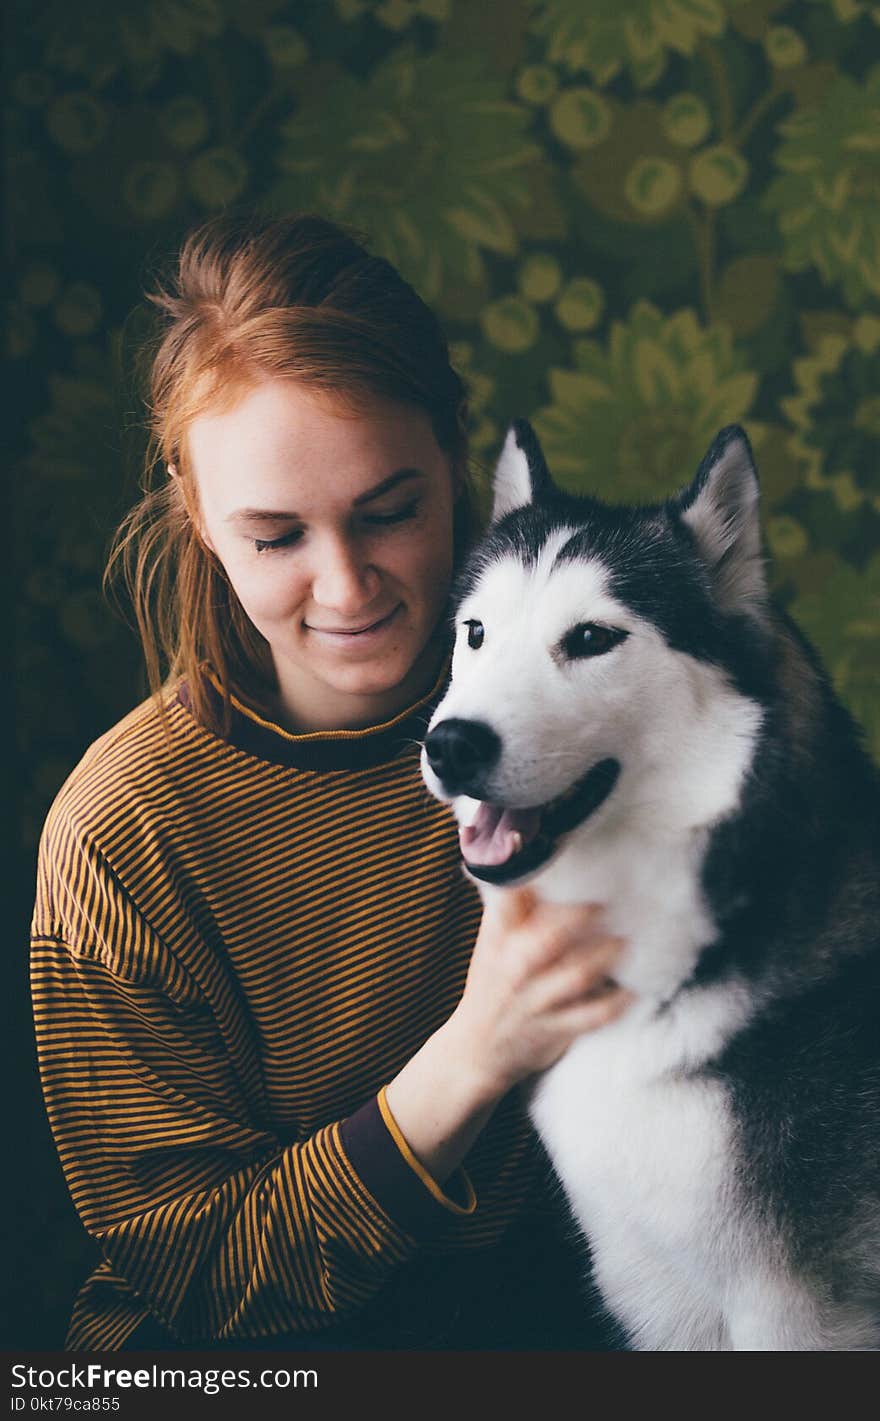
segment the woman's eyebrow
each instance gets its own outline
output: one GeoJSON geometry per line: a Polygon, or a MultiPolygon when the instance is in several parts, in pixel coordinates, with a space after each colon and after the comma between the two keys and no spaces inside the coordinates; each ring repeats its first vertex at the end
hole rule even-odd
{"type": "MultiPolygon", "coordinates": [[[[396,471],[376,485],[353,500],[353,506],[361,506],[384,495],[401,484],[424,477],[424,471],[416,468],[403,468],[396,471]]],[[[296,513],[250,508],[245,508],[234,511],[224,521],[237,523],[260,522],[265,523],[294,521],[300,516],[296,513]]]]}

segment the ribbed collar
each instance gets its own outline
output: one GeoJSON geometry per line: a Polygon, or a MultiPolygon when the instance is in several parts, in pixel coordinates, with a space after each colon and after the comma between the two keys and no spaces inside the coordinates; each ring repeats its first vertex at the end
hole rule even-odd
{"type": "MultiPolygon", "coordinates": [[[[423,740],[431,716],[448,682],[451,658],[447,657],[433,686],[425,696],[386,722],[360,729],[327,731],[294,734],[260,715],[233,695],[231,699],[231,724],[228,732],[219,738],[256,757],[276,764],[310,770],[353,770],[370,768],[393,760],[406,749],[423,740]]],[[[222,716],[223,698],[213,679],[206,675],[204,686],[214,712],[222,716]]],[[[177,688],[177,700],[190,714],[194,714],[188,684],[182,680],[177,688]]]]}

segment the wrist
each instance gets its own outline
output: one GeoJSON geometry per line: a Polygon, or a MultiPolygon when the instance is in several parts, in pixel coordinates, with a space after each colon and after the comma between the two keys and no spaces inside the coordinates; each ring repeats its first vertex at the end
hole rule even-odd
{"type": "Polygon", "coordinates": [[[436,1034],[443,1051],[448,1060],[455,1062],[461,1077],[462,1089],[472,1100],[475,1108],[493,1108],[514,1083],[497,1070],[487,1058],[483,1042],[483,1033],[471,1023],[467,1014],[460,1004],[436,1034]]]}
{"type": "Polygon", "coordinates": [[[467,1025],[451,1019],[434,1032],[385,1089],[385,1101],[402,1135],[418,1162],[441,1184],[459,1164],[488,1120],[502,1092],[480,1069],[478,1056],[473,1053],[467,1025]]]}

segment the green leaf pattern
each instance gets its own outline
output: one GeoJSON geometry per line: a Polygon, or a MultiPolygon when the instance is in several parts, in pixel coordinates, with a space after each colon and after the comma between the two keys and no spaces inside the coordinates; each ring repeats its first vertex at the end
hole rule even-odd
{"type": "Polygon", "coordinates": [[[282,122],[278,165],[282,174],[270,190],[270,202],[278,210],[313,207],[374,233],[376,248],[396,264],[431,300],[437,300],[444,282],[483,283],[485,253],[513,257],[520,247],[515,217],[530,201],[528,170],[542,154],[530,136],[531,112],[507,92],[504,82],[492,73],[484,56],[436,53],[421,59],[407,46],[397,50],[364,81],[342,72],[332,76],[336,100],[328,112],[325,81],[315,85],[292,116],[282,122]]]}
{"type": "Polygon", "coordinates": [[[652,501],[672,493],[696,467],[710,441],[725,423],[748,419],[758,383],[756,373],[745,368],[725,327],[702,328],[694,311],[684,309],[669,319],[648,302],[640,302],[624,322],[613,322],[607,342],[583,339],[574,342],[574,368],[551,368],[548,381],[553,401],[536,412],[535,423],[551,468],[572,491],[593,493],[610,501],[652,501]]]}
{"type": "Polygon", "coordinates": [[[787,269],[799,272],[814,266],[829,285],[841,284],[846,302],[855,308],[869,296],[880,297],[880,64],[876,65],[862,85],[844,74],[837,77],[819,105],[801,110],[779,125],[782,141],[775,152],[775,164],[782,174],[769,185],[765,200],[767,209],[776,214],[784,245],[784,261],[787,269]]]}
{"type": "Polygon", "coordinates": [[[702,38],[721,36],[727,21],[723,0],[637,0],[623,5],[617,0],[592,0],[588,5],[579,0],[544,0],[533,21],[534,32],[546,37],[549,58],[571,71],[587,70],[601,86],[611,81],[624,69],[639,87],[647,87],[661,77],[670,51],[691,56],[702,38]]]}

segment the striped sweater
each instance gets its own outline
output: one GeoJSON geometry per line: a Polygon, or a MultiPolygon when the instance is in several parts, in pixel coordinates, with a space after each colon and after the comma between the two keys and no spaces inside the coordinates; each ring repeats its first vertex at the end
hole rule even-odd
{"type": "Polygon", "coordinates": [[[413,1156],[385,1104],[383,1087],[456,1007],[481,913],[477,894],[461,873],[454,822],[421,785],[417,745],[441,687],[384,725],[360,731],[291,735],[235,701],[230,734],[219,737],[194,719],[184,684],[167,694],[167,729],[148,700],[93,745],[55,799],[41,841],[32,941],[32,984],[41,1078],[49,1119],[73,1202],[104,1257],[76,1300],[67,1346],[118,1349],[145,1319],[156,1318],[180,1343],[241,1343],[293,1333],[308,1339],[362,1310],[393,1276],[424,1254],[446,1256],[489,1248],[521,1211],[539,1173],[539,1153],[515,1092],[502,1101],[458,1172],[441,1188],[413,1156]]]}

